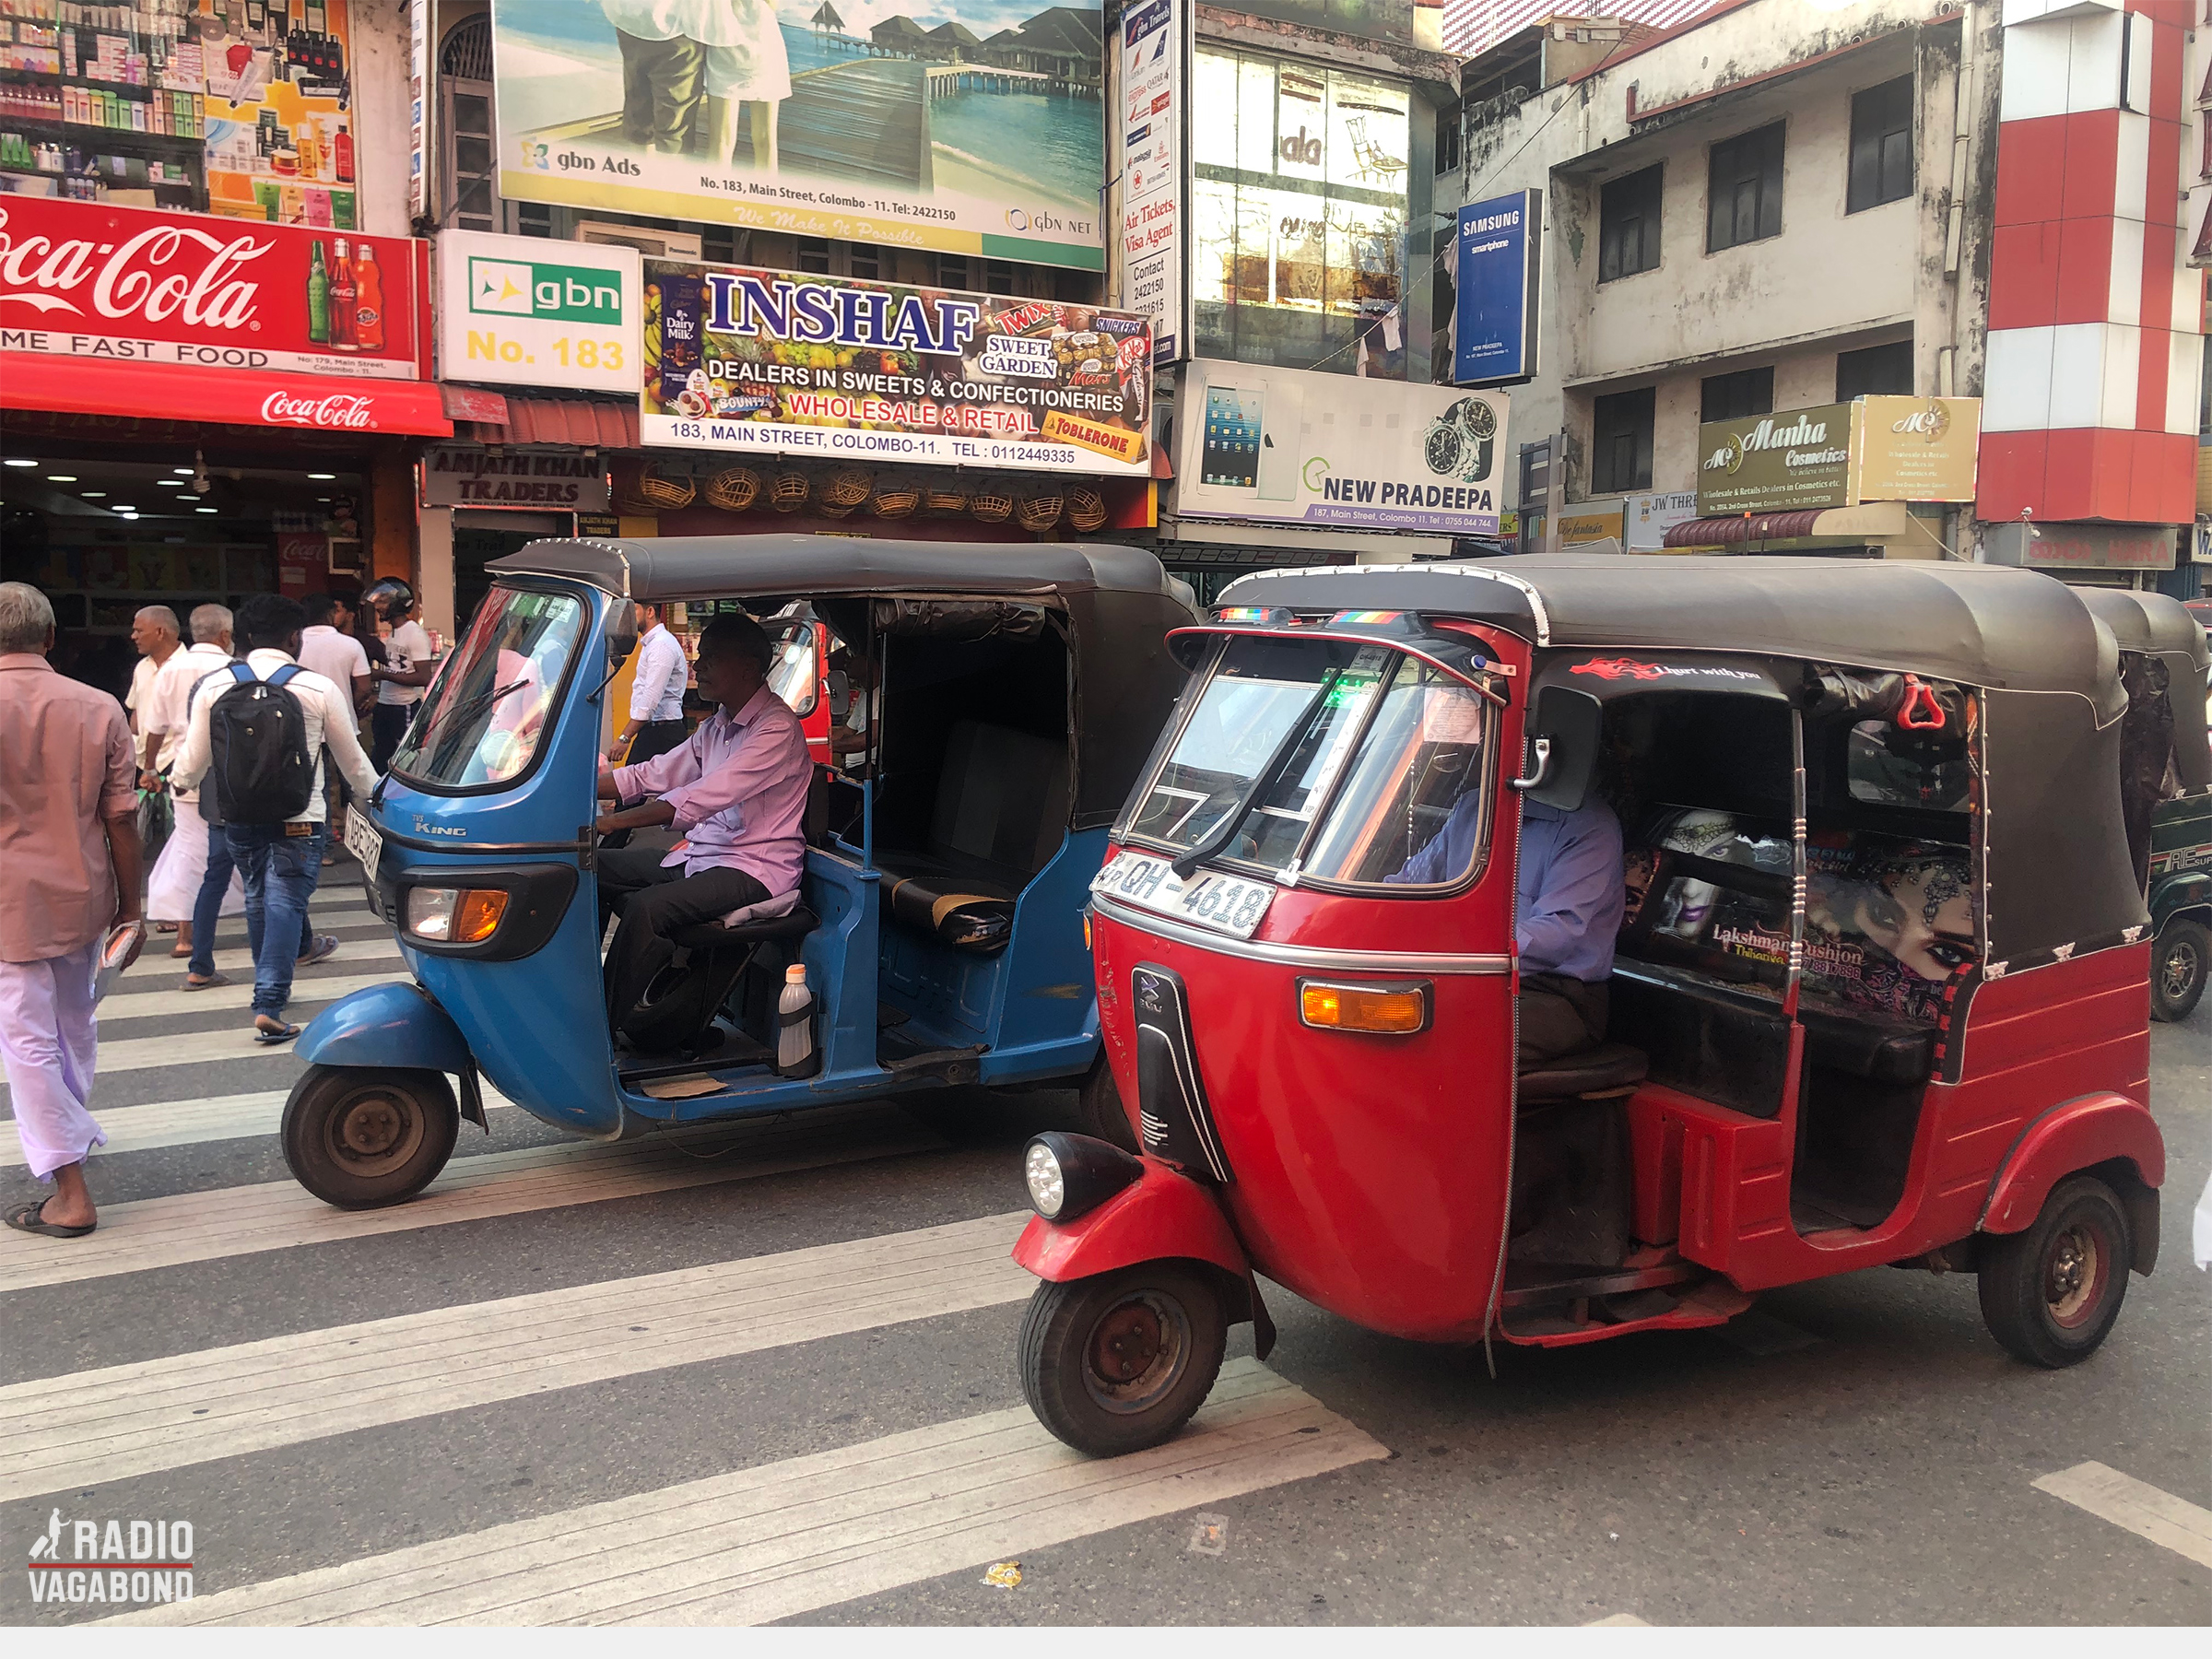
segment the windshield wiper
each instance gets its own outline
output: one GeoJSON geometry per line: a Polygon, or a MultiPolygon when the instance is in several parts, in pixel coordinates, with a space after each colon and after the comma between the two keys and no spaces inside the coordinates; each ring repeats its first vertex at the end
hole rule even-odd
{"type": "Polygon", "coordinates": [[[444,721],[456,724],[466,721],[477,712],[493,705],[513,692],[527,688],[532,682],[525,678],[484,694],[460,705],[441,717],[444,721]]]}
{"type": "Polygon", "coordinates": [[[1270,753],[1265,762],[1215,830],[1170,865],[1179,880],[1187,881],[1198,865],[1218,854],[1229,842],[1255,800],[1272,789],[1345,670],[1340,665],[1330,668],[1312,699],[1270,753]]]}

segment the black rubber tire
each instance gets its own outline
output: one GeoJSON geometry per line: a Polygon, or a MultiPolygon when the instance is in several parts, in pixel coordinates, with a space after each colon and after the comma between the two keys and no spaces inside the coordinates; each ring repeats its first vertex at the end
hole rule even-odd
{"type": "Polygon", "coordinates": [[[2061,1369],[2083,1361],[2101,1345],[2120,1312],[2134,1254],[2126,1211],[2109,1185],[2090,1175],[2074,1175],[2056,1184],[2033,1224],[2018,1234],[1983,1237],[1978,1270],[1980,1303],[1988,1330],[2000,1345],[2021,1360],[2049,1369],[2061,1369]]]}
{"type": "Polygon", "coordinates": [[[312,1065],[296,1084],[287,1102],[279,1135],[283,1154],[291,1174],[310,1194],[341,1209],[369,1209],[398,1204],[418,1194],[441,1171],[455,1147],[460,1112],[447,1077],[435,1070],[324,1066],[312,1065]]]}
{"type": "Polygon", "coordinates": [[[1112,1457],[1163,1443],[1180,1430],[1208,1395],[1223,1361],[1227,1331],[1222,1301],[1205,1275],[1182,1263],[1163,1262],[1141,1265],[1085,1279],[1040,1285],[1026,1312],[1019,1338],[1020,1380],[1025,1396],[1041,1422],[1063,1442],[1091,1456],[1112,1457]],[[1092,1355],[1115,1340],[1108,1320],[1133,1313],[1164,1338],[1147,1350],[1159,1374],[1119,1382],[1093,1367],[1092,1355]],[[1118,1404],[1112,1398],[1116,1389],[1128,1391],[1118,1404]]]}
{"type": "Polygon", "coordinates": [[[2150,978],[2151,1011],[2155,1018],[2171,1023],[2186,1018],[2204,994],[2208,969],[2212,969],[2212,931],[2192,919],[2176,918],[2170,921],[2154,944],[2150,978]]]}
{"type": "Polygon", "coordinates": [[[1079,1086],[1078,1112],[1082,1132],[1135,1155],[1142,1150],[1102,1049],[1079,1086]]]}

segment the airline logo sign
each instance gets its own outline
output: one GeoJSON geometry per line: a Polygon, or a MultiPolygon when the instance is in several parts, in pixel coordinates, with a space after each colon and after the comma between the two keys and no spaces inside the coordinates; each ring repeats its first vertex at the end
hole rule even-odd
{"type": "Polygon", "coordinates": [[[635,249],[449,230],[439,237],[440,370],[445,379],[478,383],[636,394],[641,386],[639,338],[642,308],[641,262],[635,249]]]}

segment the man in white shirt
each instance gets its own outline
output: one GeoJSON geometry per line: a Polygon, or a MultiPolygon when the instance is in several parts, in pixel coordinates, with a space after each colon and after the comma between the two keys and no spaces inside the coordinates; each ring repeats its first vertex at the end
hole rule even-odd
{"type": "Polygon", "coordinates": [[[371,755],[377,769],[385,771],[435,671],[432,641],[420,622],[420,605],[411,589],[402,589],[382,602],[381,620],[392,629],[384,639],[388,662],[371,665],[370,672],[377,686],[377,701],[371,716],[371,755]]]}
{"type": "MultiPolygon", "coordinates": [[[[302,666],[322,676],[350,695],[349,720],[368,704],[375,690],[365,649],[352,632],[353,610],[344,596],[324,591],[309,594],[304,602],[308,624],[302,634],[300,660],[302,666]]],[[[325,868],[336,862],[336,847],[343,844],[345,810],[351,799],[349,788],[332,768],[325,781],[331,835],[323,858],[325,868]]]]}
{"type": "MultiPolygon", "coordinates": [[[[232,616],[227,607],[211,604],[194,608],[190,620],[194,643],[170,655],[157,677],[140,720],[154,752],[149,764],[157,774],[171,771],[182,748],[189,722],[193,691],[206,676],[225,669],[231,660],[232,616]]],[[[186,959],[194,954],[195,907],[209,864],[210,827],[198,807],[197,792],[171,787],[175,824],[150,876],[146,908],[149,920],[176,923],[179,938],[171,956],[186,959]]],[[[235,881],[227,881],[209,914],[210,932],[218,913],[237,914],[243,907],[242,891],[235,881]]]]}
{"type": "Polygon", "coordinates": [[[134,668],[131,687],[124,704],[131,716],[141,788],[154,788],[152,750],[146,722],[154,680],[164,665],[179,648],[181,632],[176,614],[167,606],[147,606],[136,611],[129,635],[140,655],[134,668]]]}
{"type": "MultiPolygon", "coordinates": [[[[319,674],[300,668],[283,686],[300,707],[305,747],[313,768],[305,810],[299,818],[280,824],[226,822],[226,841],[245,881],[248,926],[255,960],[253,1014],[257,1042],[276,1043],[292,1040],[301,1028],[283,1019],[310,899],[316,886],[327,826],[323,787],[324,748],[358,794],[372,794],[379,780],[359,746],[346,692],[319,674]]],[[[246,666],[265,681],[296,663],[306,617],[299,602],[280,595],[257,594],[243,604],[236,619],[248,649],[246,666]]],[[[172,775],[181,787],[197,788],[212,763],[211,712],[228,687],[218,676],[202,683],[193,699],[189,731],[172,775]]],[[[226,820],[235,820],[226,802],[226,820]]]]}
{"type": "Polygon", "coordinates": [[[637,665],[629,700],[629,717],[606,752],[610,763],[637,765],[683,745],[689,735],[683,716],[683,699],[690,670],[681,642],[665,625],[662,606],[640,606],[639,614],[643,631],[637,649],[637,665]]]}

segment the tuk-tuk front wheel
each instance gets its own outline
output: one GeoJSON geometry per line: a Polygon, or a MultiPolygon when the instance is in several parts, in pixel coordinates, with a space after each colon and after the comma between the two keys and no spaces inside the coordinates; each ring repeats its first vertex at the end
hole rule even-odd
{"type": "Polygon", "coordinates": [[[287,1102],[280,1132],[282,1148],[289,1171],[309,1193],[339,1208],[360,1209],[388,1206],[415,1196],[441,1172],[453,1150],[460,1119],[454,1093],[443,1073],[422,1069],[372,1070],[314,1065],[298,1080],[287,1102]]]}
{"type": "Polygon", "coordinates": [[[1179,1430],[1208,1395],[1223,1360],[1227,1321],[1220,1298],[1203,1275],[1177,1263],[1144,1264],[1087,1279],[1041,1285],[1033,1296],[1021,1326],[1019,1351],[1023,1394],[1042,1424],[1065,1443],[1093,1456],[1114,1456],[1162,1443],[1179,1430]]]}
{"type": "Polygon", "coordinates": [[[2066,1178],[2053,1189],[2034,1223],[2021,1233],[1985,1240],[1978,1270],[1980,1300],[1987,1327],[2001,1346],[2024,1361],[2054,1370],[2073,1365],[2091,1355],[2105,1338],[2121,1310],[2134,1253],[2124,1208],[2110,1187],[2090,1175],[2066,1178]]]}
{"type": "Polygon", "coordinates": [[[1080,1084],[1078,1101],[1079,1114],[1085,1133],[1135,1155],[1142,1151],[1102,1049],[1080,1084]]]}
{"type": "Polygon", "coordinates": [[[2205,989],[2208,966],[2212,966],[2212,935],[2204,924],[2182,917],[2170,921],[2154,943],[2150,979],[2152,1014],[2161,1021],[2177,1022],[2186,1018],[2197,1004],[2205,989]]]}

